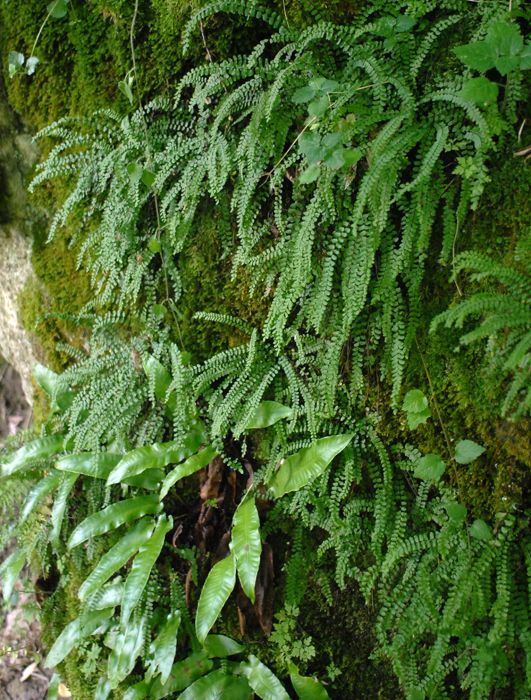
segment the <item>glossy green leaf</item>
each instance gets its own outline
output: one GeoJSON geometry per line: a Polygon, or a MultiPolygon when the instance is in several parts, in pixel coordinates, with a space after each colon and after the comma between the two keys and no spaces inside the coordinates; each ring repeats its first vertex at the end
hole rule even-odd
{"type": "Polygon", "coordinates": [[[86,612],[82,617],[78,617],[67,625],[56,639],[49,652],[45,662],[45,667],[52,668],[56,666],[76,647],[87,637],[94,633],[103,625],[107,622],[112,615],[112,609],[105,610],[86,612]]]}
{"type": "Polygon", "coordinates": [[[5,603],[9,602],[17,580],[26,562],[26,557],[24,551],[20,550],[15,550],[4,560],[0,566],[0,578],[2,581],[2,593],[5,603]]]}
{"type": "Polygon", "coordinates": [[[125,629],[121,629],[114,641],[113,648],[108,658],[107,674],[112,689],[116,689],[121,682],[133,671],[138,656],[142,653],[146,630],[146,620],[145,616],[139,617],[130,621],[125,629]]]}
{"type": "Polygon", "coordinates": [[[67,7],[69,0],[53,0],[47,7],[48,12],[52,17],[57,18],[63,18],[67,13],[68,9],[67,7]]]}
{"type": "Polygon", "coordinates": [[[107,700],[109,697],[112,690],[111,685],[108,679],[104,677],[101,677],[98,682],[94,696],[94,700],[107,700]]]}
{"type": "Polygon", "coordinates": [[[153,700],[161,700],[192,685],[193,682],[213,669],[213,662],[208,658],[204,652],[198,652],[180,661],[173,665],[169,679],[165,684],[160,683],[160,678],[156,678],[150,690],[150,698],[153,700]]]}
{"type": "Polygon", "coordinates": [[[279,680],[271,670],[261,662],[254,656],[254,655],[250,655],[248,662],[244,662],[240,665],[240,669],[247,679],[251,687],[261,700],[290,700],[289,696],[279,680]]]}
{"type": "Polygon", "coordinates": [[[161,250],[161,244],[159,239],[155,238],[151,238],[148,243],[148,247],[151,252],[155,254],[160,252],[161,250]]]}
{"type": "Polygon", "coordinates": [[[262,546],[260,535],[260,520],[254,496],[246,496],[239,505],[234,514],[232,533],[232,550],[235,558],[238,576],[244,592],[254,604],[255,598],[255,586],[259,568],[262,546]]]}
{"type": "Polygon", "coordinates": [[[226,698],[228,700],[252,700],[252,692],[247,681],[243,678],[234,676],[229,674],[223,669],[218,669],[197,680],[180,695],[178,696],[178,700],[210,700],[226,698]]]}
{"type": "Polygon", "coordinates": [[[36,507],[44,498],[57,488],[61,480],[61,474],[54,469],[51,473],[41,479],[30,491],[23,504],[19,518],[19,523],[20,525],[24,523],[36,507]]]}
{"type": "Polygon", "coordinates": [[[38,460],[45,459],[63,451],[65,446],[65,437],[61,434],[41,438],[28,443],[14,452],[5,462],[0,465],[0,477],[9,476],[19,471],[38,460]]]}
{"type": "Polygon", "coordinates": [[[292,417],[294,411],[289,407],[283,405],[275,401],[262,401],[257,408],[251,419],[246,426],[247,429],[259,429],[268,427],[283,419],[292,417]]]}
{"type": "Polygon", "coordinates": [[[224,635],[209,634],[204,641],[204,649],[209,658],[226,658],[226,657],[242,653],[245,649],[245,647],[234,640],[224,635]]]}
{"type": "Polygon", "coordinates": [[[123,524],[131,522],[145,515],[158,513],[160,509],[160,504],[157,496],[140,496],[111,504],[100,511],[88,517],[76,527],[69,540],[68,547],[72,549],[88,539],[98,536],[116,528],[123,524]]]}
{"type": "Polygon", "coordinates": [[[165,684],[170,676],[176,652],[177,644],[177,635],[181,621],[181,614],[177,609],[169,615],[154,641],[150,647],[150,652],[152,659],[146,677],[150,680],[154,675],[160,674],[160,683],[165,684]]]}
{"type": "Polygon", "coordinates": [[[108,485],[123,482],[126,478],[135,476],[143,472],[148,469],[166,467],[168,464],[180,462],[191,454],[189,449],[185,446],[183,446],[182,441],[172,441],[164,443],[159,443],[135,449],[123,456],[122,458],[110,474],[107,480],[108,485]]]}
{"type": "Polygon", "coordinates": [[[147,681],[141,681],[141,682],[129,687],[125,692],[123,696],[123,700],[144,700],[149,696],[151,687],[151,683],[147,681]]]}
{"type": "Polygon", "coordinates": [[[289,492],[298,490],[311,483],[324,472],[335,456],[345,449],[352,439],[353,434],[344,434],[317,439],[309,448],[304,448],[283,460],[279,468],[268,484],[275,497],[279,498],[289,492]]]}
{"type": "Polygon", "coordinates": [[[223,607],[235,586],[236,578],[236,566],[233,553],[215,564],[210,571],[202,589],[197,608],[195,624],[197,637],[202,644],[205,640],[207,635],[217,619],[223,607]]]}
{"type": "Polygon", "coordinates": [[[462,523],[465,519],[467,514],[467,508],[461,504],[457,502],[449,502],[445,504],[446,510],[450,519],[454,522],[458,524],[462,523]]]}
{"type": "Polygon", "coordinates": [[[488,104],[496,101],[498,96],[499,89],[497,85],[483,76],[470,79],[465,82],[461,90],[461,97],[467,101],[479,104],[488,104]]]}
{"type": "Polygon", "coordinates": [[[150,536],[153,530],[154,522],[152,518],[146,517],[139,521],[135,526],[128,530],[122,538],[107,552],[102,557],[91,573],[83,583],[80,588],[78,594],[81,601],[87,599],[90,595],[96,591],[133,557],[142,545],[150,536]]]}
{"type": "Polygon", "coordinates": [[[63,522],[69,498],[79,476],[74,473],[61,474],[61,481],[54,502],[51,516],[52,526],[51,541],[57,544],[59,541],[63,522]]]}
{"type": "Polygon", "coordinates": [[[61,380],[60,376],[48,368],[38,363],[33,367],[33,375],[39,385],[53,401],[55,407],[64,410],[71,405],[74,395],[72,391],[65,387],[61,380]]]}
{"type": "Polygon", "coordinates": [[[167,369],[153,356],[148,356],[144,361],[143,365],[145,374],[153,385],[155,397],[159,400],[166,403],[168,415],[172,416],[176,406],[176,395],[173,391],[167,398],[167,392],[172,382],[171,376],[167,369]]]}
{"type": "MultiPolygon", "coordinates": [[[[142,173],[141,180],[144,185],[149,188],[151,188],[155,181],[156,177],[155,173],[154,173],[148,169],[144,168],[142,173]]],[[[157,252],[159,251],[154,251],[157,252]]]]}
{"type": "Polygon", "coordinates": [[[116,465],[120,462],[122,455],[109,452],[105,452],[91,453],[87,452],[68,455],[64,456],[57,461],[56,466],[59,470],[87,476],[99,479],[107,479],[109,475],[116,465]]]}
{"type": "Polygon", "coordinates": [[[300,700],[330,700],[330,697],[326,690],[320,682],[314,678],[302,676],[297,673],[290,673],[290,678],[297,695],[300,700]]]}
{"type": "Polygon", "coordinates": [[[472,524],[470,528],[470,535],[475,538],[484,541],[490,541],[493,537],[491,528],[487,524],[484,520],[480,519],[476,519],[472,524]]]}
{"type": "Polygon", "coordinates": [[[427,454],[418,461],[414,471],[414,476],[421,479],[429,481],[439,481],[445,470],[445,464],[439,455],[435,454],[427,454]]]}
{"type": "Polygon", "coordinates": [[[469,464],[485,452],[485,448],[470,440],[461,440],[456,444],[455,459],[459,464],[469,464]]]}
{"type": "Polygon", "coordinates": [[[146,586],[153,568],[161,552],[166,535],[173,526],[173,520],[171,516],[161,515],[150,538],[142,544],[132,564],[131,570],[126,580],[125,585],[121,611],[121,625],[125,628],[135,607],[138,603],[146,586]]]}
{"type": "Polygon", "coordinates": [[[118,607],[121,603],[123,597],[124,585],[120,577],[115,581],[95,591],[87,600],[87,608],[91,610],[105,610],[103,609],[118,607]]]}
{"type": "Polygon", "coordinates": [[[210,463],[218,453],[213,447],[207,446],[206,448],[188,458],[187,460],[177,466],[171,471],[167,475],[162,485],[160,492],[160,499],[162,500],[177,481],[190,475],[200,470],[210,463]]]}

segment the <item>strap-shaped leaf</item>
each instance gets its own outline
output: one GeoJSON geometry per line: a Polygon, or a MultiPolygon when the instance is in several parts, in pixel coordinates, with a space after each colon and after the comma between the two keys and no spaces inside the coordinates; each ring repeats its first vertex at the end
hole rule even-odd
{"type": "Polygon", "coordinates": [[[198,604],[195,623],[196,633],[200,643],[204,642],[208,633],[214,624],[230,594],[234,588],[236,580],[236,567],[233,553],[215,564],[210,571],[201,592],[198,604]]]}
{"type": "Polygon", "coordinates": [[[245,649],[245,647],[234,640],[224,635],[210,634],[206,638],[204,644],[204,649],[210,658],[226,658],[226,657],[242,653],[245,649]]]}
{"type": "Polygon", "coordinates": [[[55,489],[57,488],[61,480],[61,474],[54,469],[52,472],[40,480],[30,491],[22,507],[19,519],[19,523],[20,525],[24,523],[36,507],[43,499],[55,489]]]}
{"type": "Polygon", "coordinates": [[[150,536],[153,530],[154,523],[151,518],[146,517],[141,520],[118,541],[100,560],[94,569],[81,586],[78,593],[80,600],[83,601],[96,591],[123,566],[137,552],[140,547],[150,536]]]}
{"type": "Polygon", "coordinates": [[[9,476],[38,460],[44,459],[63,451],[65,447],[65,439],[64,435],[53,435],[47,437],[41,438],[28,443],[14,452],[7,461],[0,465],[0,477],[4,477],[9,476]]]}
{"type": "Polygon", "coordinates": [[[128,688],[123,696],[123,700],[144,700],[148,697],[150,693],[151,683],[144,680],[128,688]]]}
{"type": "Polygon", "coordinates": [[[275,401],[262,401],[258,406],[254,414],[245,427],[248,429],[258,429],[268,427],[283,419],[292,417],[293,411],[290,407],[283,405],[275,401]]]}
{"type": "Polygon", "coordinates": [[[297,672],[290,673],[290,678],[297,695],[300,700],[330,700],[330,697],[326,690],[319,681],[311,677],[300,676],[297,672]]]}
{"type": "Polygon", "coordinates": [[[152,659],[146,678],[150,679],[159,672],[160,676],[160,683],[165,684],[170,676],[176,652],[177,642],[177,635],[181,620],[181,614],[178,610],[174,610],[168,617],[150,648],[152,659]]]}
{"type": "Polygon", "coordinates": [[[212,700],[215,698],[227,698],[227,700],[251,700],[253,693],[248,683],[245,678],[230,675],[223,669],[218,669],[196,681],[178,696],[178,700],[212,700]]]}
{"type": "Polygon", "coordinates": [[[121,611],[121,625],[125,628],[133,611],[140,599],[149,579],[151,571],[157,560],[163,547],[166,534],[173,527],[173,519],[162,514],[159,518],[152,536],[140,546],[139,551],[134,560],[129,574],[126,580],[121,611]]]}
{"type": "Polygon", "coordinates": [[[114,689],[133,671],[137,658],[142,652],[146,631],[146,620],[145,616],[139,616],[128,624],[126,628],[121,630],[114,641],[113,648],[108,658],[107,675],[112,689],[114,689]]]}
{"type": "Polygon", "coordinates": [[[172,382],[171,376],[167,369],[153,356],[148,356],[144,361],[143,365],[145,373],[154,388],[155,397],[162,402],[166,402],[167,412],[171,416],[175,410],[177,398],[174,391],[167,397],[167,392],[172,382]]]}
{"type": "Polygon", "coordinates": [[[77,526],[69,539],[68,546],[71,549],[90,538],[98,536],[118,527],[123,524],[131,522],[145,515],[159,513],[160,505],[157,496],[140,496],[115,503],[88,517],[77,526]]]}
{"type": "Polygon", "coordinates": [[[289,696],[279,680],[271,670],[261,662],[254,655],[250,655],[248,661],[240,664],[241,671],[247,679],[251,687],[261,700],[290,700],[289,696]]]}
{"type": "Polygon", "coordinates": [[[208,658],[204,652],[199,652],[191,655],[185,659],[174,664],[171,671],[170,677],[166,683],[162,684],[159,678],[155,679],[150,690],[150,698],[153,700],[161,700],[190,686],[196,680],[212,670],[213,666],[213,662],[208,658]]]}
{"type": "Polygon", "coordinates": [[[351,441],[353,434],[342,434],[318,439],[309,448],[304,448],[283,460],[278,470],[269,482],[269,486],[275,497],[279,498],[289,492],[299,490],[313,481],[323,473],[336,455],[340,453],[351,441]]]}
{"type": "Polygon", "coordinates": [[[177,481],[194,473],[205,467],[219,453],[212,447],[208,445],[205,449],[193,455],[173,469],[165,478],[160,493],[160,499],[162,500],[177,481]]]}
{"type": "Polygon", "coordinates": [[[77,618],[67,625],[55,641],[47,656],[45,663],[45,667],[52,668],[56,666],[85,638],[89,636],[109,620],[113,613],[113,609],[107,609],[90,612],[77,618]]]}
{"type": "Polygon", "coordinates": [[[59,543],[60,534],[66,510],[68,503],[68,499],[74,487],[79,475],[74,473],[61,474],[61,482],[59,486],[57,494],[55,498],[52,510],[52,531],[51,536],[52,542],[59,543]]]}
{"type": "Polygon", "coordinates": [[[183,445],[182,441],[171,441],[164,443],[159,443],[135,449],[125,455],[116,466],[110,474],[107,481],[110,484],[121,483],[124,479],[143,473],[146,469],[166,467],[168,464],[180,462],[194,452],[187,445],[183,445]]]}
{"type": "Polygon", "coordinates": [[[118,576],[117,580],[95,591],[87,600],[86,607],[82,609],[97,610],[102,610],[119,606],[123,598],[124,584],[118,576]]]}
{"type": "Polygon", "coordinates": [[[25,553],[21,550],[16,550],[4,560],[0,566],[0,577],[2,581],[2,592],[5,603],[9,601],[13,592],[15,584],[25,564],[26,560],[25,553]]]}
{"type": "Polygon", "coordinates": [[[233,522],[232,535],[232,549],[235,558],[239,580],[246,595],[254,604],[255,598],[255,585],[260,563],[262,545],[260,535],[260,520],[254,496],[246,496],[235,511],[233,522]]]}
{"type": "Polygon", "coordinates": [[[118,464],[123,455],[108,452],[92,453],[87,452],[64,456],[58,460],[56,466],[60,470],[83,475],[99,479],[107,479],[114,467],[118,464]]]}

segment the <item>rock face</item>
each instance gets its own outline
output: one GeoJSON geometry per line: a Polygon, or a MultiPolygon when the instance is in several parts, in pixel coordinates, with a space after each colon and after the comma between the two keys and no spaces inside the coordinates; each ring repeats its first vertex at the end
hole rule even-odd
{"type": "Polygon", "coordinates": [[[27,399],[31,404],[32,390],[29,378],[35,359],[30,339],[20,322],[18,311],[18,297],[32,273],[31,262],[31,228],[34,217],[26,196],[25,179],[37,157],[37,150],[21,122],[9,106],[1,73],[0,74],[0,354],[21,376],[23,389],[27,399]]]}

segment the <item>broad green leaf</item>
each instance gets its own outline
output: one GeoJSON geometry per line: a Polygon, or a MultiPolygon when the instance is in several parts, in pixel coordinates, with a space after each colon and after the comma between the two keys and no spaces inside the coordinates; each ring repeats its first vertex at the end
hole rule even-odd
{"type": "Polygon", "coordinates": [[[484,72],[494,67],[495,58],[495,54],[491,46],[486,42],[477,42],[455,47],[453,51],[464,64],[479,71],[484,72]]]}
{"type": "Polygon", "coordinates": [[[522,50],[520,57],[520,70],[527,70],[531,69],[531,42],[528,42],[522,50]]]}
{"type": "Polygon", "coordinates": [[[90,610],[105,610],[103,609],[118,607],[121,603],[124,589],[124,585],[119,576],[116,581],[107,585],[102,588],[95,591],[87,600],[87,608],[90,610]]]}
{"type": "Polygon", "coordinates": [[[146,620],[145,616],[139,616],[128,624],[125,629],[120,630],[108,659],[107,673],[112,689],[116,689],[121,682],[133,671],[137,658],[142,652],[145,636],[145,632],[146,620]]]}
{"type": "Polygon", "coordinates": [[[520,55],[524,47],[523,39],[519,28],[516,24],[503,21],[497,21],[490,26],[487,34],[486,41],[493,49],[495,56],[494,66],[503,76],[519,67],[520,61],[520,55]]]}
{"type": "Polygon", "coordinates": [[[167,398],[167,392],[172,382],[171,376],[167,369],[153,356],[149,356],[144,361],[143,365],[145,374],[152,383],[154,390],[155,397],[159,400],[166,403],[168,415],[172,416],[176,406],[176,395],[174,391],[167,398]]]}
{"type": "Polygon", "coordinates": [[[297,673],[290,673],[290,678],[297,695],[300,700],[330,700],[330,696],[319,681],[311,677],[306,677],[302,676],[297,673]]]}
{"type": "Polygon", "coordinates": [[[496,101],[498,96],[499,89],[497,85],[483,76],[478,77],[467,80],[463,85],[461,92],[461,97],[466,100],[478,104],[488,104],[496,101]]]}
{"type": "Polygon", "coordinates": [[[161,552],[166,535],[173,525],[173,520],[171,516],[161,515],[150,538],[142,544],[132,564],[131,570],[126,580],[121,610],[121,625],[125,628],[134,609],[138,603],[148,582],[151,572],[161,552]]]}
{"type": "Polygon", "coordinates": [[[67,7],[69,0],[53,0],[47,7],[48,12],[52,17],[57,18],[63,18],[67,13],[67,7]]]}
{"type": "Polygon", "coordinates": [[[64,386],[61,381],[60,376],[48,368],[38,363],[33,367],[33,374],[38,384],[53,401],[55,405],[54,407],[64,410],[71,405],[73,397],[73,392],[64,386]]]}
{"type": "Polygon", "coordinates": [[[142,681],[128,688],[123,696],[123,700],[144,700],[150,695],[150,691],[152,684],[147,681],[142,681]]]}
{"type": "Polygon", "coordinates": [[[142,488],[148,490],[158,490],[165,475],[164,471],[160,469],[149,469],[138,475],[124,479],[123,483],[138,488],[142,488]]]}
{"type": "Polygon", "coordinates": [[[52,526],[51,541],[57,544],[59,542],[62,525],[68,502],[69,497],[74,487],[79,475],[72,473],[61,474],[62,479],[55,497],[51,516],[52,526]]]}
{"type": "Polygon", "coordinates": [[[343,150],[343,157],[345,165],[350,166],[355,165],[361,158],[363,154],[361,150],[357,148],[348,148],[343,150]]]}
{"type": "Polygon", "coordinates": [[[59,700],[59,688],[61,681],[61,679],[58,673],[54,673],[48,684],[47,700],[59,700]]]}
{"type": "Polygon", "coordinates": [[[180,695],[178,696],[178,700],[213,700],[217,699],[238,700],[252,700],[252,692],[247,681],[243,678],[230,675],[223,669],[218,669],[197,680],[180,695]]]}
{"type": "Polygon", "coordinates": [[[61,480],[61,474],[54,469],[51,473],[41,479],[30,491],[21,509],[19,520],[20,525],[24,523],[39,503],[49,494],[58,487],[61,480]]]}
{"type": "Polygon", "coordinates": [[[24,551],[16,550],[4,560],[0,566],[0,577],[2,581],[2,592],[4,600],[7,603],[10,599],[14,589],[15,584],[26,562],[26,557],[24,551]]]}
{"type": "Polygon", "coordinates": [[[122,459],[122,455],[109,452],[105,452],[93,453],[87,452],[63,456],[57,462],[55,467],[59,470],[87,476],[99,479],[107,479],[112,470],[122,459]]]}
{"type": "Polygon", "coordinates": [[[242,653],[245,649],[245,647],[234,640],[224,635],[210,634],[206,637],[204,644],[204,649],[209,658],[223,658],[242,653]]]}
{"type": "Polygon", "coordinates": [[[196,614],[195,626],[197,636],[200,642],[204,643],[207,635],[217,619],[223,607],[235,586],[236,578],[236,566],[233,553],[215,564],[210,571],[201,591],[196,614]]]}
{"type": "Polygon", "coordinates": [[[406,393],[404,398],[402,407],[405,412],[422,413],[428,406],[428,399],[421,390],[413,389],[406,393]]]}
{"type": "Polygon", "coordinates": [[[160,678],[155,679],[150,691],[150,697],[153,700],[161,700],[192,685],[193,682],[213,669],[213,662],[206,657],[205,653],[202,651],[191,655],[185,659],[173,665],[169,679],[165,684],[160,683],[160,678]]]}
{"type": "Polygon", "coordinates": [[[268,427],[285,418],[291,418],[293,414],[293,410],[289,407],[281,404],[275,401],[262,401],[257,408],[254,414],[246,426],[247,429],[259,429],[268,427]]]}
{"type": "Polygon", "coordinates": [[[107,700],[109,697],[112,690],[111,685],[108,679],[104,677],[101,677],[98,682],[94,696],[94,700],[107,700]]]}
{"type": "Polygon", "coordinates": [[[344,148],[340,147],[325,157],[324,162],[326,166],[333,170],[337,170],[341,168],[345,165],[344,152],[344,148]]]}
{"type": "Polygon", "coordinates": [[[76,647],[87,637],[93,634],[99,628],[109,620],[113,613],[113,609],[104,609],[106,610],[86,612],[82,617],[78,617],[67,625],[56,639],[49,652],[45,662],[45,667],[52,668],[56,666],[76,647]]]}
{"type": "Polygon", "coordinates": [[[203,468],[212,461],[212,460],[218,453],[213,447],[207,446],[206,448],[188,458],[186,461],[176,466],[173,470],[169,472],[164,480],[160,493],[160,499],[162,500],[177,481],[190,475],[198,471],[203,468]]]}
{"type": "Polygon", "coordinates": [[[412,412],[407,413],[407,421],[409,429],[412,430],[416,429],[420,424],[424,424],[431,416],[431,410],[427,407],[424,411],[416,413],[412,412]]]}
{"type": "Polygon", "coordinates": [[[151,252],[155,254],[160,252],[161,248],[161,246],[160,241],[156,238],[151,238],[148,243],[148,247],[151,252]]]}
{"type": "Polygon", "coordinates": [[[63,451],[65,447],[65,437],[61,434],[41,438],[28,443],[14,452],[1,466],[0,477],[9,476],[38,460],[44,459],[63,451]]]}
{"type": "Polygon", "coordinates": [[[461,440],[456,444],[455,459],[459,464],[469,464],[485,452],[485,448],[470,440],[461,440]]]}
{"type": "Polygon", "coordinates": [[[472,524],[470,528],[470,535],[477,539],[485,541],[490,541],[493,537],[491,529],[484,520],[480,519],[476,519],[472,524]]]}
{"type": "Polygon", "coordinates": [[[292,101],[297,104],[301,104],[309,102],[313,99],[316,93],[315,89],[307,85],[300,88],[294,93],[292,97],[292,101]]]}
{"type": "Polygon", "coordinates": [[[110,474],[107,480],[107,484],[112,484],[119,483],[130,477],[138,475],[148,469],[166,467],[168,464],[180,462],[191,454],[191,450],[180,441],[171,441],[164,443],[159,443],[135,449],[123,456],[122,458],[110,474]]]}
{"type": "Polygon", "coordinates": [[[149,170],[144,168],[142,173],[141,180],[146,187],[151,188],[155,181],[156,177],[155,173],[149,170]]]}
{"type": "Polygon", "coordinates": [[[247,679],[251,687],[262,700],[290,700],[289,696],[279,680],[270,669],[257,659],[254,655],[250,655],[248,662],[243,662],[240,666],[242,672],[247,679]]]}
{"type": "Polygon", "coordinates": [[[331,436],[316,440],[310,447],[302,449],[282,461],[280,466],[268,485],[275,497],[279,498],[289,492],[299,490],[313,481],[323,473],[336,455],[343,451],[352,439],[353,434],[345,434],[341,435],[331,436]]]}
{"type": "Polygon", "coordinates": [[[260,520],[254,496],[247,496],[241,502],[235,512],[233,521],[232,534],[232,549],[235,559],[239,579],[243,589],[248,598],[254,603],[255,599],[255,586],[259,568],[262,546],[260,535],[260,520]]]}
{"type": "Polygon", "coordinates": [[[421,479],[429,481],[439,481],[445,470],[445,465],[439,454],[427,454],[418,461],[414,472],[414,476],[421,479]]]}
{"type": "Polygon", "coordinates": [[[461,504],[457,502],[449,502],[445,504],[449,519],[458,524],[463,522],[465,520],[467,513],[466,507],[461,504]]]}
{"type": "Polygon", "coordinates": [[[160,509],[160,504],[157,496],[141,496],[111,504],[102,510],[88,517],[77,526],[69,539],[68,548],[72,549],[88,539],[98,536],[116,528],[123,524],[131,522],[145,515],[158,513],[160,509]]]}
{"type": "Polygon", "coordinates": [[[317,162],[308,166],[300,175],[299,180],[302,184],[309,184],[317,180],[320,174],[321,170],[320,166],[317,162]]]}
{"type": "Polygon", "coordinates": [[[144,518],[131,529],[107,552],[102,557],[94,569],[81,586],[78,593],[80,600],[83,601],[96,591],[123,566],[124,566],[150,536],[153,530],[154,524],[152,518],[144,518]]]}
{"type": "Polygon", "coordinates": [[[328,97],[325,95],[314,100],[308,104],[308,113],[311,117],[315,117],[317,118],[321,117],[326,113],[330,106],[330,102],[328,97]]]}
{"type": "Polygon", "coordinates": [[[152,660],[146,676],[149,680],[155,675],[160,674],[160,682],[164,685],[167,681],[171,672],[176,652],[177,644],[177,635],[181,620],[181,612],[177,610],[169,614],[165,622],[154,641],[150,647],[150,652],[152,656],[152,660]]]}

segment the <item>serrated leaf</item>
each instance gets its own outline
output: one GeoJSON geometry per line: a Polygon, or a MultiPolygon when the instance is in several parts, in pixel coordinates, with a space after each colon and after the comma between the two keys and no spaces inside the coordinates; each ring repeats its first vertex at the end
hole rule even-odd
{"type": "Polygon", "coordinates": [[[290,407],[283,405],[275,401],[262,401],[258,406],[254,414],[246,426],[246,429],[260,429],[268,427],[283,419],[292,417],[293,411],[290,407]]]}
{"type": "Polygon", "coordinates": [[[302,184],[309,184],[315,181],[319,177],[321,170],[320,165],[315,163],[307,167],[300,175],[299,180],[302,184]]]}
{"type": "Polygon", "coordinates": [[[138,553],[133,561],[130,573],[126,579],[121,609],[121,625],[125,628],[133,611],[138,603],[147,584],[152,570],[161,552],[166,535],[173,526],[173,520],[171,516],[161,515],[150,538],[140,546],[138,553]]]}
{"type": "Polygon", "coordinates": [[[126,628],[121,630],[112,649],[108,659],[107,673],[112,689],[116,689],[121,682],[133,671],[137,658],[142,652],[145,636],[146,619],[144,615],[129,623],[126,628]]]}
{"type": "Polygon", "coordinates": [[[302,676],[297,673],[290,673],[290,678],[297,695],[300,700],[330,700],[330,697],[323,685],[317,680],[311,677],[306,677],[302,676]]]}
{"type": "Polygon", "coordinates": [[[140,496],[111,504],[100,511],[88,517],[74,529],[68,543],[68,548],[72,549],[88,539],[98,536],[127,523],[131,522],[145,515],[158,513],[160,509],[160,504],[157,496],[140,496]]]}
{"type": "Polygon", "coordinates": [[[255,603],[255,586],[259,568],[262,546],[260,535],[260,520],[254,496],[246,496],[235,511],[233,522],[232,535],[232,549],[236,562],[238,576],[244,592],[251,601],[255,603]]]}
{"type": "Polygon", "coordinates": [[[196,681],[179,696],[177,700],[211,700],[225,698],[228,700],[251,700],[252,696],[252,692],[247,681],[243,678],[234,676],[229,674],[223,669],[218,669],[196,681]]]}
{"type": "Polygon", "coordinates": [[[149,680],[155,675],[160,674],[160,682],[164,685],[167,681],[171,672],[176,652],[177,644],[177,635],[181,621],[181,614],[178,609],[169,614],[164,624],[158,633],[150,648],[152,659],[146,676],[149,680]]]}
{"type": "Polygon", "coordinates": [[[462,523],[465,519],[467,514],[467,510],[465,506],[457,502],[447,502],[445,505],[449,518],[454,522],[458,524],[462,523]]]}
{"type": "Polygon", "coordinates": [[[461,97],[466,100],[478,104],[488,104],[496,101],[498,96],[499,89],[497,85],[483,76],[470,79],[465,82],[461,90],[461,97]]]}
{"type": "Polygon", "coordinates": [[[292,101],[297,104],[303,104],[311,101],[314,97],[316,93],[315,89],[307,85],[300,88],[294,93],[292,97],[292,101]]]}
{"type": "Polygon", "coordinates": [[[414,476],[421,479],[429,481],[439,481],[445,470],[445,465],[439,454],[427,454],[420,459],[417,464],[414,472],[414,476]]]}
{"type": "Polygon", "coordinates": [[[464,64],[479,71],[484,72],[495,66],[495,55],[490,45],[486,42],[476,42],[455,47],[453,51],[464,64]]]}
{"type": "Polygon", "coordinates": [[[428,399],[421,390],[413,389],[406,393],[402,407],[405,412],[422,413],[428,406],[428,399]]]}
{"type": "Polygon", "coordinates": [[[485,452],[485,448],[470,440],[461,440],[456,444],[455,459],[459,464],[469,464],[485,452]]]}
{"type": "Polygon", "coordinates": [[[2,581],[2,594],[5,602],[8,603],[12,594],[17,580],[26,562],[26,556],[23,550],[15,550],[4,560],[0,566],[0,578],[2,581]]]}
{"type": "Polygon", "coordinates": [[[470,528],[470,535],[475,538],[484,541],[490,541],[493,537],[491,529],[484,520],[480,519],[476,519],[472,524],[470,528]]]}
{"type": "Polygon", "coordinates": [[[210,634],[206,638],[204,644],[204,649],[209,658],[226,658],[226,657],[242,653],[245,649],[245,647],[234,640],[224,635],[210,634]]]}
{"type": "Polygon", "coordinates": [[[109,551],[105,553],[91,573],[83,583],[80,588],[78,594],[81,601],[86,600],[90,595],[96,591],[123,566],[133,557],[145,541],[148,540],[153,530],[154,523],[151,518],[146,517],[141,520],[120,539],[109,551]]]}
{"type": "Polygon", "coordinates": [[[212,567],[202,588],[197,608],[195,623],[196,634],[200,642],[204,643],[207,635],[217,619],[222,609],[235,586],[236,578],[236,567],[234,555],[232,553],[224,559],[218,562],[212,567]]]}
{"type": "Polygon", "coordinates": [[[162,500],[177,481],[190,475],[200,470],[210,463],[218,453],[212,446],[208,446],[198,453],[193,455],[170,471],[165,478],[161,488],[159,497],[162,500]]]}
{"type": "Polygon", "coordinates": [[[192,685],[193,682],[207,673],[213,668],[213,663],[202,650],[201,652],[195,653],[173,665],[169,679],[166,684],[161,684],[159,678],[156,678],[150,690],[150,697],[153,700],[161,700],[192,685]]]}
{"type": "Polygon", "coordinates": [[[35,486],[29,492],[23,504],[19,518],[19,525],[22,525],[27,519],[41,500],[42,500],[55,489],[57,488],[61,479],[61,474],[54,470],[51,473],[39,480],[35,486]]]}
{"type": "Polygon", "coordinates": [[[78,478],[78,474],[69,473],[61,475],[61,482],[59,486],[58,491],[54,500],[51,517],[52,526],[51,541],[55,543],[59,543],[62,526],[69,498],[78,478]]]}
{"type": "Polygon", "coordinates": [[[65,657],[87,637],[91,635],[106,622],[112,615],[112,609],[88,612],[69,623],[63,630],[52,646],[45,661],[45,666],[48,668],[56,667],[65,657]]]}
{"type": "Polygon", "coordinates": [[[66,15],[68,10],[67,6],[69,0],[53,0],[47,7],[48,12],[52,17],[57,18],[62,18],[66,15]]]}
{"type": "Polygon", "coordinates": [[[65,446],[65,437],[62,435],[54,435],[35,440],[28,443],[11,454],[7,461],[1,464],[0,477],[4,477],[9,476],[21,470],[32,463],[38,460],[50,457],[64,450],[65,446]]]}
{"type": "Polygon", "coordinates": [[[407,415],[407,421],[409,429],[412,430],[416,429],[419,425],[424,424],[431,416],[431,410],[427,407],[424,411],[417,413],[409,412],[407,415]]]}
{"type": "Polygon", "coordinates": [[[250,655],[248,662],[243,662],[240,665],[241,672],[245,675],[251,687],[262,700],[290,700],[289,696],[279,680],[271,670],[261,662],[253,655],[250,655]]]}
{"type": "Polygon", "coordinates": [[[352,440],[353,434],[344,434],[317,439],[310,447],[301,449],[296,453],[283,460],[279,468],[270,481],[268,485],[275,497],[279,498],[289,492],[299,490],[313,481],[323,473],[331,462],[352,440]]]}

